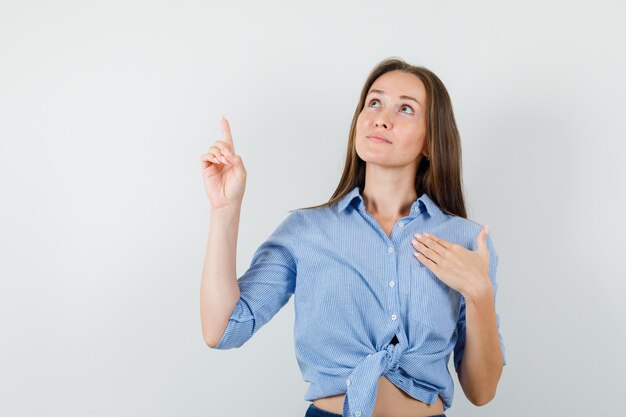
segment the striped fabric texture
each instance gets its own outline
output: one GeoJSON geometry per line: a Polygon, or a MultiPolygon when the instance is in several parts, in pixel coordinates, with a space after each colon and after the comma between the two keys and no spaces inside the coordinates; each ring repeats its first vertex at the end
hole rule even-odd
{"type": "MultiPolygon", "coordinates": [[[[253,255],[249,269],[238,279],[241,295],[232,313],[227,328],[215,349],[228,349],[242,346],[294,296],[295,320],[294,330],[296,355],[304,380],[310,384],[304,397],[306,401],[346,393],[342,417],[370,417],[374,408],[378,387],[378,378],[382,375],[413,398],[432,405],[441,394],[445,410],[451,408],[455,387],[448,369],[449,357],[454,353],[454,366],[457,373],[465,344],[465,301],[461,294],[446,285],[413,255],[415,249],[411,243],[415,233],[429,233],[474,251],[482,225],[467,219],[445,214],[425,193],[412,204],[409,215],[398,220],[389,237],[366,209],[358,186],[352,191],[332,206],[310,209],[300,209],[291,211],[253,255]]],[[[497,290],[496,271],[498,260],[491,237],[487,234],[487,243],[490,254],[490,278],[494,291],[494,304],[497,290]]],[[[505,347],[499,330],[501,318],[496,314],[501,348],[504,357],[505,347]]]]}

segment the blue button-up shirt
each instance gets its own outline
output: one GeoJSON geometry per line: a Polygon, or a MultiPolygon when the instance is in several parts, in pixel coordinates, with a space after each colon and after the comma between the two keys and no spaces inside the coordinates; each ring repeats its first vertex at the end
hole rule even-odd
{"type": "MultiPolygon", "coordinates": [[[[388,237],[375,218],[366,210],[358,186],[332,206],[292,211],[254,253],[250,267],[238,280],[241,295],[232,313],[227,327],[216,349],[240,347],[277,313],[294,293],[295,319],[294,333],[296,355],[304,380],[311,383],[304,397],[306,401],[346,393],[342,417],[371,417],[376,401],[379,377],[383,375],[411,397],[432,405],[441,394],[445,410],[451,407],[455,387],[448,369],[449,356],[454,352],[454,365],[457,373],[465,344],[465,301],[462,295],[445,284],[413,255],[415,249],[411,243],[415,233],[426,232],[474,251],[481,225],[465,218],[445,214],[425,193],[412,204],[409,215],[398,220],[388,237]],[[397,343],[390,344],[395,335],[397,343]]],[[[495,277],[498,260],[490,235],[486,241],[490,254],[489,276],[494,290],[494,304],[497,287],[495,277]]],[[[504,357],[505,349],[499,329],[500,319],[496,313],[501,348],[504,357]]]]}

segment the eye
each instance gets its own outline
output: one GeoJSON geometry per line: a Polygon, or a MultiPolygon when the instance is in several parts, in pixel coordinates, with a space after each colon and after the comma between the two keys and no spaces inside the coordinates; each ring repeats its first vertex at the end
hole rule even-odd
{"type": "Polygon", "coordinates": [[[400,108],[407,108],[411,110],[412,111],[408,114],[412,114],[414,112],[412,108],[413,107],[411,107],[408,105],[404,105],[400,108]]]}
{"type": "Polygon", "coordinates": [[[373,98],[375,99],[370,100],[369,104],[371,107],[371,105],[374,101],[378,101],[380,100],[373,98]]]}

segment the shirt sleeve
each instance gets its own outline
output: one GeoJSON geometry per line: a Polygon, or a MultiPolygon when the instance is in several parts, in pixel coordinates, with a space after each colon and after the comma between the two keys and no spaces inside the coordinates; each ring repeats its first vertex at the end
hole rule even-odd
{"type": "MultiPolygon", "coordinates": [[[[454,349],[454,364],[455,370],[458,375],[460,363],[463,356],[466,338],[466,305],[465,298],[461,296],[461,304],[457,328],[458,337],[454,349]]],[[[496,274],[498,262],[498,256],[495,250],[493,243],[489,234],[487,236],[487,244],[490,254],[490,262],[489,275],[494,292],[494,302],[495,304],[497,289],[496,274]]],[[[505,347],[502,336],[500,332],[500,316],[497,312],[496,317],[499,339],[503,357],[503,366],[506,365],[505,347]]]]}
{"type": "Polygon", "coordinates": [[[253,255],[249,268],[238,280],[240,292],[240,297],[232,312],[226,329],[215,349],[229,349],[242,346],[286,304],[295,290],[297,267],[294,244],[296,240],[297,216],[297,210],[290,212],[272,233],[257,249],[253,255]]]}

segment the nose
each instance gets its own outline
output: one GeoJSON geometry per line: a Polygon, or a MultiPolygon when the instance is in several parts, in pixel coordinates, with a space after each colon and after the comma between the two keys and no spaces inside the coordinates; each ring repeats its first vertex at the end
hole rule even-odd
{"type": "Polygon", "coordinates": [[[374,123],[376,127],[382,127],[385,129],[387,129],[391,127],[391,123],[389,118],[386,113],[384,111],[377,114],[375,120],[374,118],[374,123]]]}

